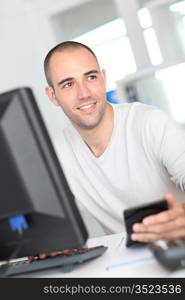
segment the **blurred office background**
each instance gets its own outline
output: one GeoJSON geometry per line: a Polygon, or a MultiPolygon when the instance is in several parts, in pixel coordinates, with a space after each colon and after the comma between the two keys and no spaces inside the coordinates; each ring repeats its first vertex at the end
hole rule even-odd
{"type": "Polygon", "coordinates": [[[67,40],[76,40],[82,42],[93,48],[99,59],[101,67],[107,71],[107,94],[111,102],[126,102],[139,101],[157,106],[166,111],[178,122],[185,124],[185,84],[184,80],[185,70],[185,1],[169,0],[48,0],[0,0],[0,93],[21,86],[28,86],[32,88],[53,141],[59,136],[62,129],[68,121],[62,111],[51,104],[44,93],[44,88],[46,84],[43,71],[43,60],[49,49],[58,43],[67,40]]]}

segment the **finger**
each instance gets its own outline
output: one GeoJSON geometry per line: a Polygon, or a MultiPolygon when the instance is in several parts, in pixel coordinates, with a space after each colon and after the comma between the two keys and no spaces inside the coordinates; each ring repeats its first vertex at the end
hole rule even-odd
{"type": "Polygon", "coordinates": [[[158,223],[165,223],[171,221],[180,216],[184,216],[185,218],[185,211],[183,205],[180,203],[177,204],[179,205],[176,205],[172,208],[154,215],[149,216],[144,218],[142,221],[142,223],[146,225],[150,225],[158,223]]]}
{"type": "Polygon", "coordinates": [[[180,228],[172,231],[160,233],[147,232],[149,233],[134,233],[131,235],[131,239],[134,241],[143,242],[149,243],[154,242],[158,240],[164,240],[169,241],[167,240],[172,240],[180,238],[183,238],[184,240],[185,234],[185,228],[183,227],[180,228]]]}
{"type": "Polygon", "coordinates": [[[170,231],[165,233],[163,237],[164,240],[173,240],[181,238],[184,239],[185,237],[185,228],[183,227],[180,228],[176,230],[170,231]]]}
{"type": "Polygon", "coordinates": [[[163,239],[160,236],[160,234],[158,234],[150,232],[151,233],[135,233],[131,234],[131,238],[133,241],[144,242],[148,243],[153,242],[157,240],[163,239]]]}
{"type": "Polygon", "coordinates": [[[138,223],[134,224],[133,229],[133,231],[137,233],[142,232],[151,232],[158,233],[172,231],[181,228],[181,227],[185,227],[185,216],[183,215],[184,216],[180,216],[171,221],[165,223],[161,223],[149,225],[141,224],[143,223],[138,223]]]}
{"type": "Polygon", "coordinates": [[[176,200],[174,196],[171,194],[167,194],[163,197],[167,200],[168,206],[169,208],[173,208],[179,205],[180,203],[180,202],[176,200]]]}
{"type": "Polygon", "coordinates": [[[143,222],[146,224],[153,224],[159,222],[159,223],[163,223],[171,220],[180,215],[184,214],[185,212],[183,205],[178,201],[175,198],[172,194],[167,194],[163,197],[167,200],[169,209],[165,211],[158,214],[152,215],[147,217],[143,219],[143,222]],[[175,210],[175,211],[173,210],[174,208],[175,210]],[[167,211],[167,215],[166,213],[167,211]]]}

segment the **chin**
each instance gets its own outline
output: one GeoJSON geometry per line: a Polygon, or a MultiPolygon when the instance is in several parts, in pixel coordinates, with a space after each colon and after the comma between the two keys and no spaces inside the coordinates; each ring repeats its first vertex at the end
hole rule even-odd
{"type": "Polygon", "coordinates": [[[79,128],[88,130],[96,128],[100,123],[102,120],[104,115],[104,111],[97,113],[93,116],[93,115],[86,116],[86,118],[76,118],[76,122],[75,123],[79,128]]]}
{"type": "Polygon", "coordinates": [[[88,129],[93,129],[97,127],[100,123],[102,119],[103,118],[96,120],[95,120],[92,122],[85,122],[81,123],[81,128],[88,129]]]}

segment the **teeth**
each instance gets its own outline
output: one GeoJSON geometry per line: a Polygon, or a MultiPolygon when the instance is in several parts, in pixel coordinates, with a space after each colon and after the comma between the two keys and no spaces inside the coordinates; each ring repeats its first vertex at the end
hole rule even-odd
{"type": "Polygon", "coordinates": [[[93,104],[88,104],[90,105],[86,105],[79,108],[81,109],[86,109],[90,108],[93,104]]]}

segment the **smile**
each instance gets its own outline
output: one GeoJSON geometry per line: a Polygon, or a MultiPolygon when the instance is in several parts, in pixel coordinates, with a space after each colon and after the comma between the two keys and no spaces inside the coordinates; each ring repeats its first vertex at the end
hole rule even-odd
{"type": "Polygon", "coordinates": [[[78,109],[85,112],[92,112],[90,111],[94,110],[95,107],[97,102],[95,102],[91,103],[82,105],[77,108],[78,109]]]}
{"type": "Polygon", "coordinates": [[[87,105],[86,105],[79,108],[80,109],[87,109],[93,106],[94,104],[95,103],[87,105]]]}

